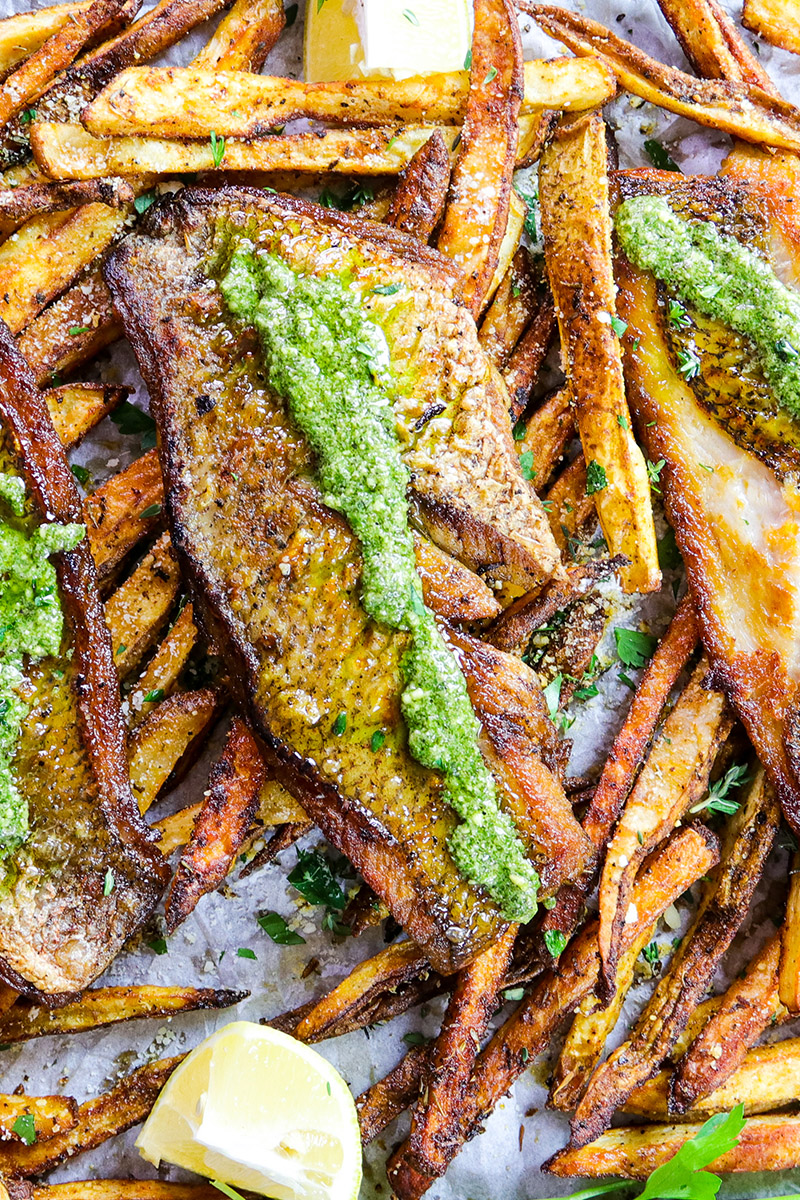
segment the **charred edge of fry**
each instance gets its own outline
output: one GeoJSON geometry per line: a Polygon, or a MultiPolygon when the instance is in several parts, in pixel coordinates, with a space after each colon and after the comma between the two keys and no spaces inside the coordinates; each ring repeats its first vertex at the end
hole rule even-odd
{"type": "Polygon", "coordinates": [[[529,403],[532,391],[548,352],[556,327],[556,319],[552,296],[548,293],[541,293],[536,312],[528,327],[511,355],[503,375],[510,398],[510,414],[512,422],[519,420],[529,403]]]}
{"type": "Polygon", "coordinates": [[[356,1103],[363,1145],[367,1145],[410,1105],[419,1093],[428,1056],[428,1047],[420,1045],[411,1048],[396,1067],[377,1083],[358,1096],[356,1103]]]}
{"type": "Polygon", "coordinates": [[[485,639],[504,651],[515,650],[527,642],[535,631],[543,626],[558,612],[566,608],[598,583],[618,570],[623,560],[618,559],[598,559],[583,563],[570,564],[566,569],[564,578],[551,580],[540,592],[521,597],[508,606],[484,633],[485,639]]]}
{"type": "Polygon", "coordinates": [[[451,168],[449,151],[440,133],[437,129],[428,140],[416,153],[400,174],[386,217],[386,223],[424,242],[428,241],[439,224],[444,212],[450,180],[451,168]]]}

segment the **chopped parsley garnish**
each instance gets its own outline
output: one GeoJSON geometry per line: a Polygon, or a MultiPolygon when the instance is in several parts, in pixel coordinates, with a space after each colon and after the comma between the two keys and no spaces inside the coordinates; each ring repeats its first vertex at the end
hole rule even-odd
{"type": "Polygon", "coordinates": [[[377,285],[372,289],[372,293],[384,296],[391,296],[397,294],[401,289],[403,285],[400,283],[391,283],[393,284],[377,285]]]}
{"type": "Polygon", "coordinates": [[[651,490],[657,494],[661,494],[659,485],[661,473],[665,465],[665,460],[662,459],[655,463],[648,459],[646,461],[646,467],[651,490]]]}
{"type": "Polygon", "coordinates": [[[646,153],[655,167],[660,170],[666,170],[680,172],[680,168],[662,144],[657,139],[646,139],[643,145],[646,153]]]}
{"type": "Polygon", "coordinates": [[[322,207],[331,208],[338,208],[338,197],[332,192],[325,187],[320,194],[317,201],[322,207]]]}
{"type": "Polygon", "coordinates": [[[317,0],[317,12],[319,13],[324,5],[326,1],[327,0],[317,0]]]}
{"type": "Polygon", "coordinates": [[[225,141],[224,137],[218,137],[213,129],[210,133],[210,142],[214,167],[217,168],[221,165],[225,152],[225,141]]]}
{"type": "Polygon", "coordinates": [[[412,24],[418,27],[420,23],[418,18],[414,12],[409,9],[404,9],[402,15],[412,24]]]}
{"type": "Polygon", "coordinates": [[[519,457],[520,466],[524,479],[530,482],[535,478],[537,473],[533,465],[534,461],[534,456],[532,450],[525,450],[519,457]]]}
{"type": "Polygon", "coordinates": [[[32,1145],[36,1140],[36,1136],[35,1119],[33,1114],[27,1113],[16,1118],[12,1125],[12,1129],[26,1146],[32,1145]]]}
{"type": "Polygon", "coordinates": [[[73,464],[70,469],[73,475],[82,486],[86,485],[90,479],[91,475],[88,469],[78,464],[73,464]]]}
{"type": "Polygon", "coordinates": [[[512,431],[514,441],[520,441],[524,440],[526,432],[526,426],[524,420],[520,418],[514,425],[512,431]]]}
{"type": "Polygon", "coordinates": [[[544,939],[546,947],[552,958],[557,959],[563,952],[566,947],[568,939],[566,935],[560,930],[546,930],[544,934],[544,939]]]}
{"type": "Polygon", "coordinates": [[[151,415],[145,412],[126,399],[119,404],[111,415],[111,420],[117,427],[120,433],[124,435],[140,435],[141,446],[143,450],[152,449],[156,444],[156,429],[155,422],[151,415]]]}
{"type": "Polygon", "coordinates": [[[682,564],[682,557],[676,542],[674,531],[671,526],[667,526],[665,533],[657,542],[658,561],[661,569],[676,569],[682,564]]]}
{"type": "Polygon", "coordinates": [[[484,80],[484,85],[487,85],[493,81],[497,76],[498,72],[496,67],[492,66],[489,70],[484,80]]]}
{"type": "Polygon", "coordinates": [[[627,431],[629,428],[629,423],[625,415],[621,414],[617,414],[617,422],[619,426],[623,429],[627,431]]]}
{"type": "Polygon", "coordinates": [[[671,301],[667,313],[669,322],[673,327],[680,328],[691,326],[691,319],[683,305],[677,301],[671,301]]]}
{"type": "Polygon", "coordinates": [[[124,654],[127,649],[127,644],[121,643],[115,652],[117,656],[124,654]]]}
{"type": "Polygon", "coordinates": [[[646,962],[652,965],[656,963],[660,960],[660,954],[657,943],[654,941],[643,947],[642,954],[646,962]]]}
{"type": "Polygon", "coordinates": [[[69,336],[73,337],[83,335],[91,332],[90,328],[85,326],[73,326],[68,329],[69,336]]]}
{"type": "Polygon", "coordinates": [[[142,193],[134,198],[133,204],[135,212],[140,215],[150,208],[157,198],[157,193],[153,190],[142,193]]]}
{"type": "Polygon", "coordinates": [[[704,800],[690,809],[690,813],[697,813],[705,810],[726,815],[731,815],[739,810],[740,804],[728,796],[730,792],[742,786],[750,780],[748,764],[735,764],[722,776],[710,785],[708,795],[704,800]]]}
{"type": "Polygon", "coordinates": [[[104,876],[103,893],[104,897],[108,896],[113,892],[115,885],[115,877],[112,869],[108,868],[104,876]]]}
{"type": "Polygon", "coordinates": [[[587,685],[578,687],[574,691],[573,695],[576,700],[583,701],[590,699],[599,695],[599,689],[596,683],[592,682],[587,685]]]}
{"type": "Polygon", "coordinates": [[[605,489],[608,484],[605,468],[595,460],[591,460],[587,465],[586,495],[590,496],[605,489]]]}
{"type": "Polygon", "coordinates": [[[346,906],[346,897],[326,860],[318,852],[298,850],[298,862],[289,875],[288,880],[312,905],[323,905],[341,911],[346,906]]]}
{"type": "Polygon", "coordinates": [[[21,112],[19,119],[22,125],[28,124],[35,120],[37,115],[37,111],[35,107],[31,107],[21,112]]]}
{"type": "Polygon", "coordinates": [[[403,1035],[403,1041],[410,1046],[419,1046],[427,1044],[430,1040],[422,1034],[414,1030],[403,1035]]]}
{"type": "Polygon", "coordinates": [[[342,736],[347,728],[347,716],[345,712],[340,712],[335,719],[332,726],[332,732],[334,736],[342,736]]]}
{"type": "Polygon", "coordinates": [[[298,933],[290,928],[284,918],[276,912],[270,911],[257,918],[258,924],[277,945],[292,945],[305,944],[305,939],[298,933]]]}
{"type": "Polygon", "coordinates": [[[162,688],[157,688],[149,691],[147,693],[143,698],[143,703],[154,703],[164,699],[165,695],[165,690],[162,688]]]}
{"type": "Polygon", "coordinates": [[[241,947],[236,950],[237,957],[252,960],[257,960],[257,955],[251,948],[241,947]]]}
{"type": "Polygon", "coordinates": [[[536,216],[538,204],[538,190],[534,189],[528,192],[524,191],[517,185],[515,185],[515,190],[518,196],[526,205],[526,214],[524,222],[524,228],[525,232],[532,241],[536,242],[538,238],[537,216],[536,216]]]}
{"type": "Polygon", "coordinates": [[[473,57],[472,48],[470,47],[465,57],[464,64],[464,70],[468,71],[471,70],[473,57]]]}
{"type": "Polygon", "coordinates": [[[156,937],[147,941],[148,946],[156,955],[161,956],[168,953],[168,946],[165,938],[161,937],[156,937]]]}
{"type": "Polygon", "coordinates": [[[693,1138],[686,1142],[670,1160],[652,1172],[638,1200],[655,1200],[667,1196],[681,1196],[689,1200],[712,1200],[719,1190],[720,1182],[716,1176],[702,1169],[732,1149],[737,1143],[745,1124],[743,1104],[739,1104],[732,1112],[715,1114],[705,1123],[693,1138]]]}
{"type": "Polygon", "coordinates": [[[687,350],[678,350],[677,355],[678,367],[679,373],[683,375],[688,382],[699,375],[700,365],[700,360],[694,352],[687,350]]]}
{"type": "Polygon", "coordinates": [[[372,735],[370,741],[370,749],[376,754],[383,746],[387,737],[382,730],[377,730],[372,735]]]}
{"type": "Polygon", "coordinates": [[[516,988],[508,988],[503,991],[503,997],[505,1001],[519,1001],[523,999],[524,995],[524,987],[518,987],[516,988]]]}
{"type": "Polygon", "coordinates": [[[159,515],[162,511],[162,507],[161,503],[157,502],[145,508],[141,514],[141,519],[144,520],[152,518],[159,515]]]}
{"type": "Polygon", "coordinates": [[[652,635],[633,630],[617,627],[614,631],[617,653],[623,665],[633,668],[642,668],[652,656],[658,643],[658,639],[652,635]]]}
{"type": "Polygon", "coordinates": [[[618,677],[621,682],[632,691],[636,692],[636,684],[625,671],[618,672],[618,677]]]}
{"type": "Polygon", "coordinates": [[[628,324],[615,314],[612,314],[610,318],[610,324],[613,331],[621,338],[627,330],[628,324]]]}
{"type": "Polygon", "coordinates": [[[558,713],[561,691],[563,683],[563,674],[559,673],[554,678],[543,690],[543,694],[551,720],[555,719],[558,713]]]}

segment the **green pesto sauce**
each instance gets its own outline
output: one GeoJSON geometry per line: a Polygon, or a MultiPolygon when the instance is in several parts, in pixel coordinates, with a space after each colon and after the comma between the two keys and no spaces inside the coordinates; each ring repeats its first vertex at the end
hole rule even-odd
{"type": "Polygon", "coordinates": [[[686,221],[674,213],[665,199],[654,197],[638,197],[623,201],[614,220],[620,245],[635,265],[656,275],[669,290],[704,314],[752,340],[765,377],[780,404],[794,417],[800,417],[800,295],[783,285],[765,260],[732,237],[720,234],[710,221],[686,221]]]}
{"type": "Polygon", "coordinates": [[[489,893],[509,920],[526,921],[534,916],[539,881],[509,816],[499,809],[494,779],[477,747],[480,726],[474,714],[462,672],[422,599],[406,498],[409,476],[399,450],[389,396],[390,356],[383,332],[366,316],[359,301],[338,279],[300,275],[273,254],[256,253],[253,244],[243,238],[234,250],[220,288],[231,313],[256,327],[271,382],[316,453],[324,503],[346,517],[361,546],[363,562],[361,599],[365,611],[378,622],[411,633],[411,646],[400,661],[404,684],[400,702],[412,755],[424,766],[443,772],[446,798],[461,820],[448,845],[460,872],[489,893]]]}
{"type": "Polygon", "coordinates": [[[19,691],[25,660],[36,662],[59,651],[63,628],[63,614],[58,593],[56,570],[47,557],[52,553],[73,548],[85,534],[84,526],[51,524],[36,526],[26,514],[26,494],[24,481],[16,476],[0,472],[0,857],[13,852],[25,838],[28,830],[27,804],[16,787],[12,767],[22,723],[30,709],[19,691]]]}

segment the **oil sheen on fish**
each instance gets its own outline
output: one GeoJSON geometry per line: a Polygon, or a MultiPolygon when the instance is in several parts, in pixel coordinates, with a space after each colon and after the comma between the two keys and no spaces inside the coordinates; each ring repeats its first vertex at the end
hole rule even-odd
{"type": "MultiPolygon", "coordinates": [[[[255,333],[231,317],[209,272],[221,243],[242,234],[306,272],[347,277],[382,323],[401,383],[394,413],[421,527],[448,527],[445,548],[481,574],[530,582],[553,573],[558,560],[540,503],[520,474],[509,433],[505,391],[480,350],[472,318],[450,300],[458,274],[441,256],[396,232],[289,198],[230,188],[211,192],[189,190],[151,213],[146,233],[129,237],[111,257],[106,276],[148,385],[157,422],[174,540],[209,626],[228,659],[239,695],[267,746],[280,761],[283,778],[329,839],[343,849],[440,971],[452,971],[479,951],[503,924],[495,904],[457,873],[445,844],[456,819],[442,798],[440,774],[420,766],[408,753],[399,707],[402,684],[399,665],[409,637],[370,620],[359,601],[360,551],[348,524],[320,501],[310,450],[266,380],[255,333]]],[[[521,835],[549,890],[581,866],[586,839],[569,811],[556,775],[543,765],[560,854],[521,835]]]]}
{"type": "MultiPolygon", "coordinates": [[[[714,668],[714,686],[723,689],[738,713],[776,787],[789,822],[800,833],[800,492],[800,424],[776,400],[748,340],[669,296],[662,284],[618,255],[619,312],[629,327],[624,339],[626,383],[638,430],[653,463],[665,462],[659,480],[700,615],[704,639],[714,668]]],[[[767,259],[784,285],[797,287],[798,254],[757,184],[730,179],[686,178],[667,172],[631,171],[616,175],[621,200],[644,195],[662,195],[678,215],[688,220],[713,221],[719,233],[731,236],[767,259]]]]}

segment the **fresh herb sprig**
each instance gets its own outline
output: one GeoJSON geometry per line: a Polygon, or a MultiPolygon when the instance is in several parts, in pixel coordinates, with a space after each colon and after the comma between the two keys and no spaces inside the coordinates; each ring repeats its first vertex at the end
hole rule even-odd
{"type": "Polygon", "coordinates": [[[735,764],[722,776],[710,785],[708,795],[705,799],[690,809],[691,814],[706,811],[730,815],[738,811],[740,806],[738,801],[732,799],[728,793],[750,781],[748,764],[735,764]]]}

